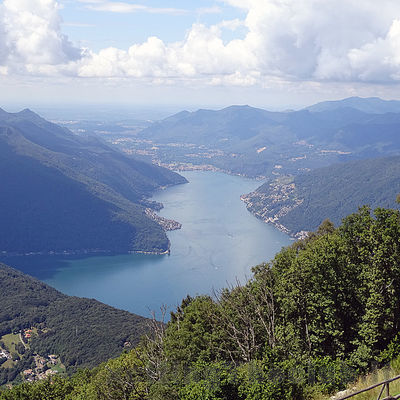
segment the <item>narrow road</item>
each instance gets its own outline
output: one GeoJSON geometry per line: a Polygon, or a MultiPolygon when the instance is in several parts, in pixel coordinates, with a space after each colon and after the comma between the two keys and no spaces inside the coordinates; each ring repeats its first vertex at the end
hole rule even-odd
{"type": "Polygon", "coordinates": [[[28,349],[27,345],[25,344],[23,340],[21,330],[19,333],[19,337],[22,344],[24,345],[25,349],[28,349]]]}

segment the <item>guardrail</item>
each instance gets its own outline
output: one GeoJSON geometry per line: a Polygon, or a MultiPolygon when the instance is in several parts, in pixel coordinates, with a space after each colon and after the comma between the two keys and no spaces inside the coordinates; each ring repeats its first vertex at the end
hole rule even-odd
{"type": "Polygon", "coordinates": [[[390,383],[399,379],[400,379],[400,375],[399,375],[395,377],[371,386],[367,388],[350,394],[340,398],[340,399],[337,400],[343,400],[356,396],[360,394],[374,389],[380,386],[382,386],[382,388],[378,397],[377,400],[393,400],[400,399],[400,394],[396,395],[390,395],[390,386],[389,388],[390,383]],[[386,397],[382,398],[382,396],[384,392],[386,397]]]}

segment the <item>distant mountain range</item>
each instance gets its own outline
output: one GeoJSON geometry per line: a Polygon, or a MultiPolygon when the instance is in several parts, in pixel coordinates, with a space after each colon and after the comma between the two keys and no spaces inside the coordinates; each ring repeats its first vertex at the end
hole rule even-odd
{"type": "Polygon", "coordinates": [[[397,208],[396,197],[400,192],[400,156],[354,161],[318,169],[292,177],[283,176],[269,181],[261,186],[254,192],[242,197],[250,211],[264,221],[272,223],[281,229],[294,236],[302,236],[302,231],[315,231],[324,219],[328,218],[337,225],[349,214],[357,211],[358,207],[369,204],[372,208],[381,207],[397,208]]]}
{"type": "MultiPolygon", "coordinates": [[[[151,193],[161,187],[185,182],[184,178],[169,170],[129,157],[91,136],[80,136],[47,121],[27,109],[13,115],[0,109],[0,177],[5,189],[0,193],[0,222],[6,233],[0,240],[0,252],[15,253],[85,252],[100,251],[126,252],[130,251],[163,252],[168,249],[169,243],[165,233],[148,208],[155,209],[161,207],[148,199],[151,193]]],[[[299,111],[289,112],[272,112],[247,106],[233,106],[220,110],[183,111],[156,123],[140,131],[131,132],[126,140],[118,141],[127,152],[150,158],[165,166],[177,169],[212,169],[254,177],[268,177],[272,175],[285,181],[286,176],[309,176],[305,172],[337,163],[400,155],[400,102],[369,98],[354,97],[339,101],[323,102],[299,111]]],[[[299,206],[296,214],[303,209],[299,206]]]]}
{"type": "Polygon", "coordinates": [[[350,98],[339,101],[320,103],[299,111],[287,112],[272,112],[247,106],[233,106],[220,110],[200,110],[193,112],[184,111],[156,123],[138,133],[135,140],[130,142],[129,147],[133,152],[146,153],[166,165],[188,167],[196,166],[200,169],[209,166],[228,172],[253,176],[268,176],[278,168],[285,174],[296,174],[305,170],[351,160],[400,154],[400,101],[386,101],[376,98],[350,98]]]}
{"type": "Polygon", "coordinates": [[[342,217],[355,211],[361,205],[394,207],[396,194],[400,192],[399,182],[400,128],[400,101],[353,97],[343,100],[322,102],[298,111],[272,112],[247,106],[233,106],[220,110],[200,110],[193,112],[183,111],[151,125],[123,143],[130,152],[150,155],[152,159],[173,168],[192,169],[213,169],[246,176],[268,178],[268,182],[252,193],[243,197],[251,211],[261,218],[273,223],[294,236],[302,231],[315,230],[326,217],[338,224],[342,217]]]}
{"type": "Polygon", "coordinates": [[[169,170],[127,156],[93,137],[81,138],[66,129],[44,120],[28,109],[17,113],[8,113],[0,109],[0,180],[2,187],[0,194],[0,222],[3,232],[0,238],[0,252],[21,254],[38,253],[126,252],[131,251],[162,252],[168,249],[169,241],[161,226],[146,215],[146,208],[158,209],[162,206],[147,199],[156,189],[186,182],[185,178],[169,170]]]}
{"type": "MultiPolygon", "coordinates": [[[[12,370],[0,368],[0,385],[18,375],[27,358],[36,353],[46,357],[50,354],[54,354],[60,357],[62,362],[70,371],[85,367],[93,367],[110,358],[118,356],[125,349],[138,343],[141,336],[149,330],[149,320],[140,316],[105,305],[95,300],[68,296],[33,278],[5,265],[0,263],[0,340],[5,335],[25,329],[35,328],[36,333],[32,335],[29,351],[25,351],[22,356],[23,360],[16,363],[12,370]]],[[[0,341],[0,347],[5,346],[0,341]]]]}
{"type": "Polygon", "coordinates": [[[377,97],[366,98],[356,97],[352,97],[344,99],[333,101],[327,101],[321,102],[311,106],[304,108],[307,110],[314,112],[331,111],[342,108],[352,108],[361,111],[365,113],[375,114],[396,113],[400,113],[400,101],[394,100],[384,100],[377,97]]]}

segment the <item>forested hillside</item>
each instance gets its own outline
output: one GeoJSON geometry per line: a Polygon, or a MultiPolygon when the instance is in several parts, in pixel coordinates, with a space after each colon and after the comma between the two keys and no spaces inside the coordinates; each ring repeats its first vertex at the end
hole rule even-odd
{"type": "MultiPolygon", "coordinates": [[[[0,338],[5,335],[27,329],[35,328],[37,332],[29,341],[30,351],[24,352],[23,358],[29,358],[34,352],[44,356],[55,353],[70,372],[80,367],[93,367],[111,357],[118,356],[124,349],[124,342],[134,346],[148,329],[148,320],[137,315],[108,306],[92,299],[78,298],[65,295],[37,280],[3,264],[0,264],[0,338]]],[[[21,361],[12,368],[0,368],[1,384],[15,376],[25,364],[21,361]]]]}
{"type": "Polygon", "coordinates": [[[59,252],[77,253],[88,252],[118,252],[139,251],[162,252],[168,250],[169,242],[161,226],[149,218],[144,210],[148,207],[157,209],[162,206],[148,199],[155,189],[187,181],[174,172],[126,156],[94,138],[80,138],[65,129],[46,121],[28,110],[13,114],[0,110],[0,180],[2,187],[0,194],[0,224],[6,233],[0,237],[0,252],[25,254],[59,252]]]}
{"type": "Polygon", "coordinates": [[[57,379],[32,385],[23,385],[1,394],[0,399],[42,399],[44,392],[51,399],[173,399],[190,400],[207,399],[220,400],[311,399],[318,393],[329,393],[343,388],[345,384],[372,367],[382,365],[399,356],[400,340],[400,211],[380,208],[373,212],[365,206],[356,213],[345,218],[341,226],[336,229],[326,220],[313,235],[284,249],[269,263],[254,267],[254,276],[244,285],[235,285],[220,292],[216,298],[205,296],[186,298],[172,315],[167,327],[160,325],[156,328],[152,339],[143,340],[136,349],[91,371],[81,373],[69,379],[57,379]]]}
{"type": "Polygon", "coordinates": [[[346,215],[356,211],[360,204],[366,204],[373,208],[380,207],[396,207],[396,196],[400,191],[400,157],[381,158],[356,161],[335,165],[315,170],[292,177],[282,177],[268,181],[260,187],[256,191],[242,197],[250,211],[262,220],[272,223],[294,236],[302,231],[314,231],[324,219],[328,218],[337,226],[346,215]]]}

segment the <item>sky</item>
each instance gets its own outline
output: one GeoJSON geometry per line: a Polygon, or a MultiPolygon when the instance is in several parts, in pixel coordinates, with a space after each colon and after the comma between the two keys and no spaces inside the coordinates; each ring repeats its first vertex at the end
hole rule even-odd
{"type": "Polygon", "coordinates": [[[396,0],[122,0],[0,0],[0,106],[11,104],[23,107],[35,104],[51,105],[76,104],[119,104],[129,106],[172,106],[178,108],[221,107],[233,104],[245,104],[272,109],[292,109],[321,101],[356,96],[376,96],[387,99],[400,99],[400,2],[396,0]]]}

